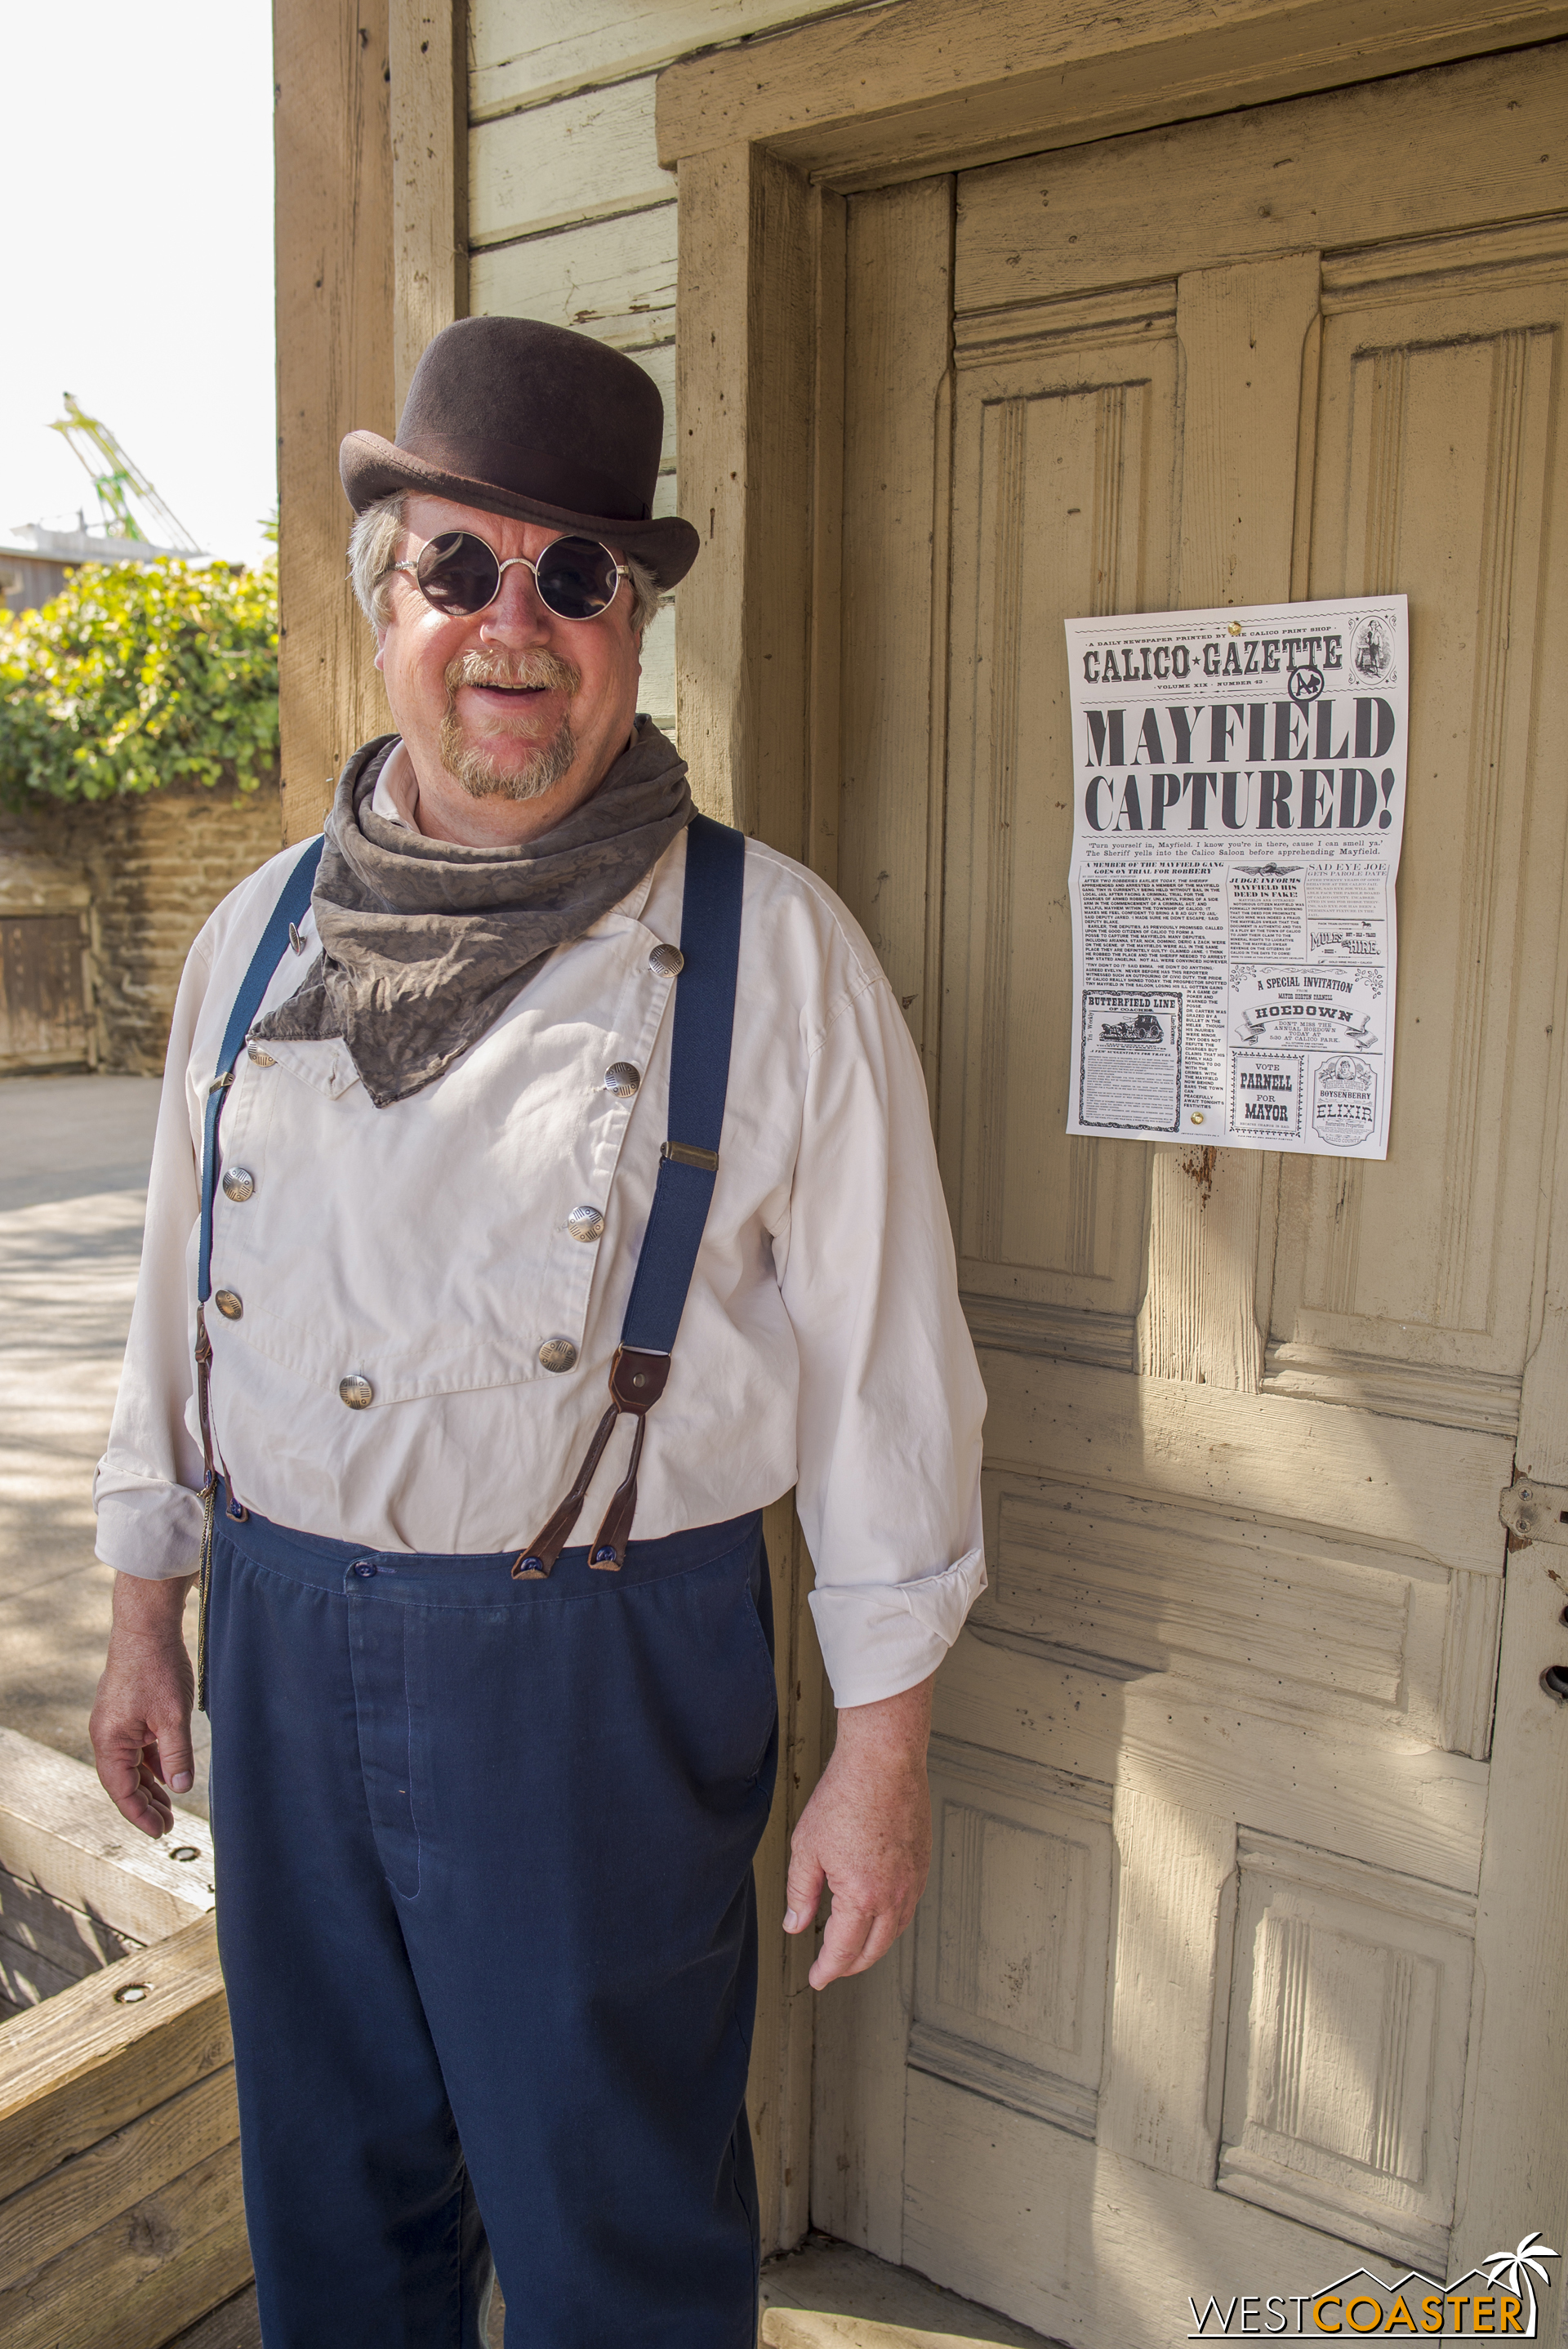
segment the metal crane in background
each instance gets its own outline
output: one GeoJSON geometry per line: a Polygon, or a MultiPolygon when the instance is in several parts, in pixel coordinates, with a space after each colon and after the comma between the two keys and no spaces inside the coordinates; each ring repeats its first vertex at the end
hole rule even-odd
{"type": "Polygon", "coordinates": [[[154,543],[138,521],[130,501],[135,499],[156,527],[159,551],[196,555],[203,551],[101,420],[88,416],[68,391],[63,395],[67,414],[49,427],[62,435],[92,479],[108,534],[119,540],[154,543]]]}

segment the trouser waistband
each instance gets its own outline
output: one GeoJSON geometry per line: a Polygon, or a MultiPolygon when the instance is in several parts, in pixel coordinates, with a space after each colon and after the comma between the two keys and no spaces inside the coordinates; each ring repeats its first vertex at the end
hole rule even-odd
{"type": "Polygon", "coordinates": [[[727,1555],[756,1537],[761,1511],[648,1540],[633,1540],[619,1571],[591,1568],[587,1544],[564,1549],[547,1580],[512,1580],[511,1570],[518,1548],[492,1553],[426,1554],[373,1548],[278,1525],[252,1511],[238,1520],[227,1513],[225,1494],[219,1503],[219,1518],[224,1541],[255,1563],[315,1588],[342,1589],[346,1574],[356,1568],[372,1569],[424,1603],[530,1604],[627,1588],[693,1570],[727,1555]]]}

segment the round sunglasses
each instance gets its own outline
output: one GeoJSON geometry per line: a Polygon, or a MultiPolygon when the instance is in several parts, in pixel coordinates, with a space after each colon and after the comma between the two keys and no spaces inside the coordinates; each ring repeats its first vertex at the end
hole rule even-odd
{"type": "Polygon", "coordinates": [[[518,556],[502,562],[483,539],[467,530],[441,533],[424,545],[416,559],[387,565],[388,572],[408,572],[431,606],[449,616],[471,616],[487,608],[500,595],[505,573],[514,566],[529,569],[542,604],[556,616],[574,622],[601,616],[612,605],[621,579],[631,576],[627,565],[617,564],[608,547],[585,536],[564,536],[549,543],[536,562],[518,556]]]}

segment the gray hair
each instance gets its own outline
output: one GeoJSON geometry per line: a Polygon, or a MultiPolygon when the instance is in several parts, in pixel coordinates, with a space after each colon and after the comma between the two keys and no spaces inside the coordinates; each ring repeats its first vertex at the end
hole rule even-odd
{"type": "MultiPolygon", "coordinates": [[[[404,529],[405,494],[394,493],[375,502],[356,516],[348,544],[349,575],[359,606],[372,627],[385,626],[389,617],[390,567],[396,563],[404,529]]],[[[666,599],[647,566],[629,553],[624,556],[632,595],[631,626],[640,637],[666,599]]]]}

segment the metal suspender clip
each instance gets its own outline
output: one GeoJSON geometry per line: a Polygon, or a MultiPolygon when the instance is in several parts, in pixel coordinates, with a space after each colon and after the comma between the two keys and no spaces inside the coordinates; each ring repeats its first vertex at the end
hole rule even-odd
{"type": "Polygon", "coordinates": [[[719,1153],[666,1140],[661,1145],[660,1159],[709,1172],[716,1172],[719,1163],[719,1153]]]}

